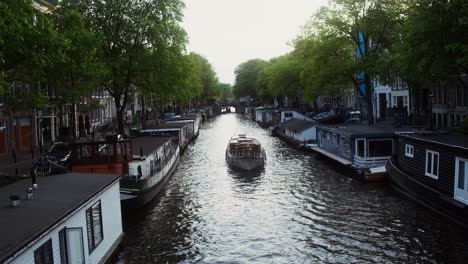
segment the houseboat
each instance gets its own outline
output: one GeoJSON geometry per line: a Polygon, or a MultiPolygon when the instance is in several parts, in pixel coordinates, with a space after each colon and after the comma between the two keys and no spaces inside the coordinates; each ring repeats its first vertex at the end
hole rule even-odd
{"type": "Polygon", "coordinates": [[[181,116],[176,116],[172,118],[167,120],[166,123],[169,124],[178,123],[182,123],[187,125],[187,135],[190,140],[194,140],[198,135],[199,134],[195,132],[195,122],[194,120],[190,118],[186,118],[181,116]]]}
{"type": "Polygon", "coordinates": [[[283,109],[279,109],[280,115],[280,122],[284,122],[289,120],[291,119],[295,119],[304,120],[316,123],[313,119],[296,111],[292,109],[282,108],[283,109]]]}
{"type": "Polygon", "coordinates": [[[309,146],[316,141],[316,129],[317,123],[312,121],[303,120],[294,118],[292,118],[285,121],[281,122],[278,127],[273,130],[273,134],[281,138],[288,143],[297,148],[301,148],[305,149],[309,146]]]}
{"type": "Polygon", "coordinates": [[[418,133],[397,133],[396,136],[398,144],[398,154],[388,162],[386,166],[391,183],[397,190],[426,206],[448,217],[465,228],[468,228],[468,187],[468,136],[443,133],[436,133],[420,132],[418,133]]]}
{"type": "Polygon", "coordinates": [[[357,125],[329,126],[322,126],[317,126],[317,135],[318,143],[316,147],[312,147],[313,150],[338,162],[353,169],[364,181],[379,181],[384,180],[386,175],[385,166],[386,163],[396,151],[394,129],[376,126],[357,125]]]}
{"type": "Polygon", "coordinates": [[[194,137],[197,137],[199,133],[200,123],[201,125],[202,119],[202,114],[199,112],[198,111],[194,111],[187,114],[182,115],[182,117],[183,119],[192,120],[194,121],[194,137]]]}
{"type": "Polygon", "coordinates": [[[248,137],[242,133],[238,135],[234,136],[230,139],[226,149],[226,160],[228,164],[234,167],[246,170],[252,170],[264,167],[265,162],[266,158],[265,152],[260,143],[257,139],[248,137]]]}
{"type": "Polygon", "coordinates": [[[129,139],[110,139],[103,141],[93,141],[79,142],[71,144],[71,153],[72,161],[71,168],[72,172],[105,174],[110,173],[120,175],[120,185],[122,208],[125,210],[137,208],[141,207],[155,197],[161,190],[177,167],[180,155],[180,149],[175,137],[165,136],[156,137],[146,136],[129,139]]]}
{"type": "Polygon", "coordinates": [[[190,142],[190,139],[188,129],[188,124],[181,122],[175,122],[173,123],[166,123],[160,124],[156,126],[145,128],[139,131],[141,135],[171,135],[177,139],[182,153],[190,142]]]}
{"type": "Polygon", "coordinates": [[[7,186],[0,189],[0,201],[5,204],[0,205],[0,263],[106,263],[117,248],[123,236],[121,210],[119,196],[119,175],[99,175],[70,173],[37,178],[35,189],[30,180],[23,180],[7,186]],[[9,199],[12,204],[8,205],[9,199]]]}
{"type": "Polygon", "coordinates": [[[261,125],[261,126],[265,126],[267,127],[273,124],[274,120],[274,118],[275,108],[273,107],[263,106],[265,107],[259,107],[255,109],[255,119],[253,119],[261,125]]]}

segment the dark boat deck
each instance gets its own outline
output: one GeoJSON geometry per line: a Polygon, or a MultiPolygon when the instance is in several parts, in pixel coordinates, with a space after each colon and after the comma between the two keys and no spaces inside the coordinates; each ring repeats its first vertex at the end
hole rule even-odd
{"type": "Polygon", "coordinates": [[[134,155],[139,155],[141,149],[144,150],[142,154],[146,156],[165,144],[172,139],[172,137],[166,136],[161,136],[153,137],[149,136],[145,136],[143,137],[137,137],[132,139],[132,151],[134,155]]]}

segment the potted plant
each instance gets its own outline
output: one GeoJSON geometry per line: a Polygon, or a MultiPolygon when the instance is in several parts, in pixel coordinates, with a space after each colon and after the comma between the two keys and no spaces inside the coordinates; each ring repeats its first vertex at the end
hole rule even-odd
{"type": "Polygon", "coordinates": [[[17,207],[19,205],[20,201],[20,197],[17,195],[11,195],[9,198],[12,207],[17,207]]]}

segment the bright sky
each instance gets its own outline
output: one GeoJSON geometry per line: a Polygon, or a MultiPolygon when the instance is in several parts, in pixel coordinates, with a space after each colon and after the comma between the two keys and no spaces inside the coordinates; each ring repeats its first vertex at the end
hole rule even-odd
{"type": "Polygon", "coordinates": [[[250,59],[259,58],[267,60],[285,54],[293,49],[287,44],[295,38],[300,31],[300,27],[305,24],[319,6],[326,4],[328,0],[184,0],[186,6],[183,26],[188,33],[189,39],[188,52],[193,51],[206,57],[214,67],[221,82],[234,84],[234,70],[240,64],[250,59]]]}

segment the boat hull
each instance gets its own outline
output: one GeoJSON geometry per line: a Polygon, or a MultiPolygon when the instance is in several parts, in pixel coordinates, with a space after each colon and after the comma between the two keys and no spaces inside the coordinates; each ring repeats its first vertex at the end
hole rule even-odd
{"type": "Polygon", "coordinates": [[[263,156],[257,157],[234,157],[228,154],[226,159],[228,164],[233,167],[249,171],[261,168],[263,168],[265,164],[265,160],[263,156]]]}
{"type": "Polygon", "coordinates": [[[396,162],[392,158],[386,165],[388,173],[392,186],[399,192],[413,200],[445,217],[451,221],[467,229],[468,229],[468,224],[466,220],[468,217],[468,208],[463,204],[447,196],[447,194],[442,193],[435,189],[430,187],[419,181],[411,175],[400,170],[396,162]]]}
{"type": "Polygon", "coordinates": [[[156,177],[156,176],[151,177],[146,180],[139,181],[137,186],[135,186],[135,182],[132,183],[132,180],[121,180],[121,207],[123,211],[129,211],[140,208],[144,206],[149,202],[155,198],[163,189],[169,180],[176,169],[178,165],[180,157],[180,151],[176,151],[171,161],[159,172],[163,174],[159,181],[155,181],[151,182],[151,178],[156,177]]]}

